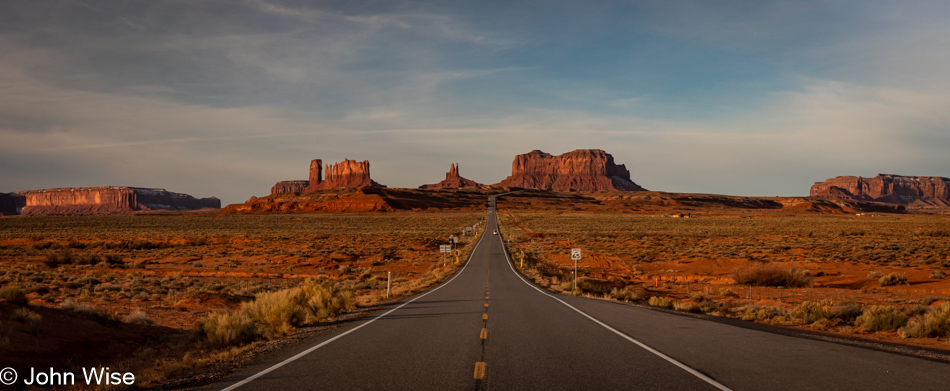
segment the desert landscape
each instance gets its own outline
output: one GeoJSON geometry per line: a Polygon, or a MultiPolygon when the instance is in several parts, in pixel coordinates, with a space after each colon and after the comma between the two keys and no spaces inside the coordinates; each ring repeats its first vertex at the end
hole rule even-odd
{"type": "Polygon", "coordinates": [[[313,159],[309,180],[279,181],[267,197],[258,197],[214,211],[163,210],[154,203],[136,212],[136,200],[117,208],[115,198],[65,197],[48,194],[88,194],[99,189],[26,192],[28,198],[44,193],[43,206],[29,198],[23,216],[0,219],[0,318],[0,350],[17,353],[9,365],[21,368],[42,360],[65,368],[109,360],[113,368],[139,372],[139,387],[197,384],[213,380],[287,337],[317,332],[443,281],[463,264],[485,221],[489,196],[496,196],[500,232],[519,271],[550,291],[826,334],[949,352],[950,310],[950,235],[943,212],[948,198],[944,180],[927,179],[922,191],[912,185],[922,181],[882,176],[869,182],[849,176],[815,184],[811,197],[747,197],[646,191],[632,181],[626,168],[602,150],[579,150],[556,157],[537,150],[514,158],[511,176],[491,187],[461,177],[454,163],[442,182],[413,189],[388,189],[369,178],[369,163],[348,160],[332,166],[313,159]],[[570,249],[582,249],[575,288],[570,249]],[[457,242],[449,255],[438,252],[452,236],[457,242]],[[105,345],[109,349],[82,348],[91,344],[105,345]]]}
{"type": "Polygon", "coordinates": [[[0,342],[8,366],[22,368],[41,362],[67,369],[109,362],[114,370],[136,371],[140,379],[137,385],[145,387],[185,376],[210,365],[260,347],[261,341],[282,337],[305,323],[311,328],[333,320],[343,312],[369,308],[422,290],[450,274],[459,266],[456,257],[464,257],[478,230],[466,231],[485,218],[480,212],[444,211],[437,213],[246,215],[216,214],[134,214],[38,217],[0,219],[0,317],[3,321],[0,342]],[[309,317],[253,331],[243,340],[235,336],[219,338],[203,329],[216,313],[240,313],[242,304],[301,286],[306,280],[324,289],[328,299],[346,299],[309,317]],[[439,254],[439,244],[447,243],[450,235],[459,239],[452,254],[439,254]],[[392,285],[387,299],[387,282],[392,285]]]}

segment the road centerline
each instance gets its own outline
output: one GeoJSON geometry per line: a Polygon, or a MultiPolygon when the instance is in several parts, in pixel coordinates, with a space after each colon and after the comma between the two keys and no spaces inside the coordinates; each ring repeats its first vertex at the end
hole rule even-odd
{"type": "MultiPolygon", "coordinates": [[[[254,380],[295,361],[337,340],[389,315],[394,312],[448,285],[462,275],[469,264],[472,257],[486,236],[483,234],[469,255],[469,259],[462,268],[457,271],[454,276],[440,285],[404,303],[349,330],[320,343],[259,372],[221,390],[222,391],[231,391],[249,383],[254,380]]],[[[476,379],[478,372],[478,368],[476,365],[476,379]]],[[[484,377],[484,368],[482,368],[482,373],[484,377]]]]}

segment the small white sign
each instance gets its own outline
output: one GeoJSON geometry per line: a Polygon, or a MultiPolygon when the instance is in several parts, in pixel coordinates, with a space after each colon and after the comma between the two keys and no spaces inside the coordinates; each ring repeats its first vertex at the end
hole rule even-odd
{"type": "Polygon", "coordinates": [[[440,245],[440,253],[450,253],[451,251],[451,245],[440,245]]]}
{"type": "Polygon", "coordinates": [[[473,228],[471,227],[466,227],[466,232],[469,232],[473,230],[473,228]]]}
{"type": "Polygon", "coordinates": [[[454,244],[457,243],[458,243],[458,239],[455,235],[449,237],[449,241],[454,244]]]}
{"type": "Polygon", "coordinates": [[[579,248],[572,248],[571,251],[571,259],[574,260],[581,260],[581,249],[579,248]]]}

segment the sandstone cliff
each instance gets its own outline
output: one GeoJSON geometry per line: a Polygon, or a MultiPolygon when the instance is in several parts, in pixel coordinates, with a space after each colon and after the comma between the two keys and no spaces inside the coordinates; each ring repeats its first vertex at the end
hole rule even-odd
{"type": "Polygon", "coordinates": [[[578,150],[555,156],[536,150],[515,157],[512,166],[512,175],[492,186],[501,187],[517,187],[559,191],[616,191],[620,190],[635,191],[643,191],[643,188],[631,181],[629,172],[624,165],[616,165],[611,155],[600,149],[590,149],[586,150],[578,150]]]}
{"type": "Polygon", "coordinates": [[[860,201],[870,201],[912,206],[950,206],[950,179],[942,177],[923,177],[880,174],[872,178],[868,178],[849,176],[841,176],[829,179],[823,182],[817,182],[811,187],[810,196],[815,197],[825,197],[846,199],[860,201]]]}
{"type": "Polygon", "coordinates": [[[293,180],[289,181],[281,181],[276,183],[271,189],[271,194],[296,193],[301,193],[305,191],[310,182],[306,180],[293,180]]]}
{"type": "Polygon", "coordinates": [[[431,189],[454,188],[475,187],[483,185],[472,180],[461,177],[459,173],[458,162],[451,165],[450,169],[446,174],[445,180],[435,184],[428,184],[418,187],[421,189],[431,189]]]}
{"type": "Polygon", "coordinates": [[[321,189],[338,188],[349,188],[372,187],[383,188],[387,187],[374,181],[370,177],[370,166],[367,160],[361,162],[347,159],[335,164],[323,164],[321,159],[313,159],[310,165],[309,180],[297,180],[277,182],[271,189],[271,195],[278,194],[313,192],[321,189]]]}
{"type": "Polygon", "coordinates": [[[169,192],[163,189],[141,188],[118,186],[103,187],[57,188],[19,192],[25,199],[21,214],[26,215],[70,214],[85,214],[123,212],[147,210],[191,210],[207,208],[220,208],[220,200],[215,197],[198,199],[186,194],[169,192]]]}

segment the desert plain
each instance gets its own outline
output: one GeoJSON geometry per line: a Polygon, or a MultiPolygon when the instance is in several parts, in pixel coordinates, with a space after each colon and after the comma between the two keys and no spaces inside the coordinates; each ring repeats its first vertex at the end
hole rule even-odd
{"type": "Polygon", "coordinates": [[[320,332],[440,282],[463,264],[487,216],[482,199],[498,194],[497,217],[513,261],[520,272],[551,291],[617,301],[698,316],[732,319],[768,327],[950,353],[945,332],[926,328],[950,306],[948,216],[807,198],[766,199],[645,192],[564,193],[517,189],[368,192],[364,189],[306,196],[289,213],[271,214],[269,208],[185,213],[156,212],[0,219],[0,320],[0,349],[17,352],[10,366],[47,362],[64,368],[108,361],[113,368],[139,373],[138,386],[179,387],[206,382],[294,335],[320,332]],[[320,205],[344,205],[319,198],[348,199],[344,208],[323,213],[320,205]],[[574,287],[571,248],[582,249],[574,287]],[[452,235],[460,239],[450,255],[438,252],[452,235]],[[386,207],[395,200],[411,207],[396,210],[386,207]],[[347,212],[368,204],[374,212],[347,212]]]}

